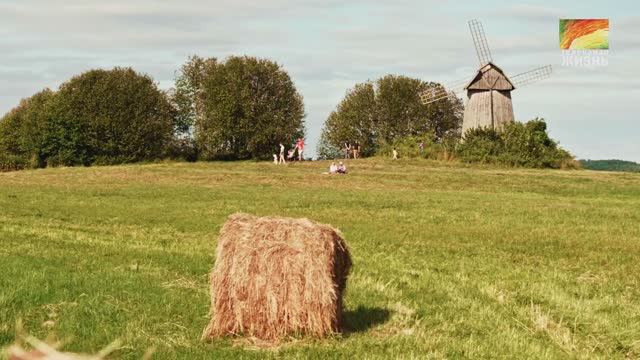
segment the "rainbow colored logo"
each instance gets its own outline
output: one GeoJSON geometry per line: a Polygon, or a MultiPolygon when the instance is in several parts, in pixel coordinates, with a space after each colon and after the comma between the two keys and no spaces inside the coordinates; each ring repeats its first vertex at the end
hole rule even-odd
{"type": "Polygon", "coordinates": [[[560,19],[559,24],[559,29],[560,49],[567,49],[586,50],[591,49],[609,49],[609,43],[608,39],[609,33],[609,19],[560,19]]]}

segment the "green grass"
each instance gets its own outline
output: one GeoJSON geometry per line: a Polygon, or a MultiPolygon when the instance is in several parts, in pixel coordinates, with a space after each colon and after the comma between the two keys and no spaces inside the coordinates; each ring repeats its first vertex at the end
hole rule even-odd
{"type": "Polygon", "coordinates": [[[278,167],[268,163],[177,163],[87,168],[61,168],[0,174],[0,347],[14,342],[16,320],[21,318],[29,334],[63,340],[68,351],[95,352],[118,338],[123,345],[114,358],[137,359],[149,348],[156,347],[155,359],[189,359],[286,357],[345,358],[640,358],[640,174],[466,167],[447,163],[369,159],[349,162],[351,174],[344,176],[321,175],[329,163],[317,162],[278,167]],[[217,234],[227,215],[239,211],[263,215],[306,217],[341,228],[351,249],[354,265],[347,287],[346,304],[350,333],[325,340],[296,340],[271,350],[229,339],[206,344],[198,340],[206,324],[209,304],[207,277],[213,263],[217,234]]]}

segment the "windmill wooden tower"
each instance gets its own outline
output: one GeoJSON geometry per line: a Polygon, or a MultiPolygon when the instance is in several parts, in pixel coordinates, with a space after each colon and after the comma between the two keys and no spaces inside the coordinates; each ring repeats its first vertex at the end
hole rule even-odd
{"type": "Polygon", "coordinates": [[[499,130],[507,123],[514,121],[511,92],[520,87],[550,76],[552,69],[550,65],[537,68],[514,76],[510,78],[505,74],[501,68],[494,64],[482,25],[479,21],[474,19],[468,22],[480,64],[480,67],[471,80],[466,79],[447,86],[439,86],[420,93],[421,100],[426,105],[466,91],[468,100],[465,107],[462,131],[463,135],[468,129],[477,128],[489,128],[499,130]]]}

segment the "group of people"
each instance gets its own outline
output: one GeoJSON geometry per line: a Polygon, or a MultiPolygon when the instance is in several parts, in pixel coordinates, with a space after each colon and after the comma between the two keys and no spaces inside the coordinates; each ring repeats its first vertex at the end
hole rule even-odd
{"type": "Polygon", "coordinates": [[[357,143],[352,144],[345,142],[344,147],[344,149],[345,159],[349,159],[352,155],[353,159],[358,159],[360,156],[361,149],[361,145],[360,144],[356,142],[357,143]]]}
{"type": "Polygon", "coordinates": [[[347,174],[347,169],[343,162],[339,162],[339,166],[338,164],[337,166],[335,162],[332,162],[329,169],[329,174],[347,174]]]}
{"type": "Polygon", "coordinates": [[[300,138],[296,140],[296,142],[293,148],[291,148],[288,152],[285,160],[285,147],[283,143],[279,143],[279,155],[273,154],[274,164],[286,164],[286,159],[290,161],[296,160],[295,156],[297,151],[297,160],[302,161],[304,160],[303,156],[305,144],[304,139],[300,138]]]}

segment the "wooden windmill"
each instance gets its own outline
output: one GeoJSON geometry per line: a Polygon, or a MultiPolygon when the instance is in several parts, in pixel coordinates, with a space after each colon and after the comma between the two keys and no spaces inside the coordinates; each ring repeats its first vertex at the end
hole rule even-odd
{"type": "Polygon", "coordinates": [[[541,67],[513,76],[509,78],[498,66],[494,64],[482,25],[479,21],[474,19],[468,22],[480,64],[480,67],[471,80],[467,79],[447,86],[441,86],[425,91],[420,94],[421,101],[425,104],[432,103],[466,91],[468,100],[465,107],[462,131],[463,135],[468,129],[477,128],[489,128],[499,130],[503,128],[504,124],[514,121],[511,92],[517,88],[550,76],[552,70],[551,65],[541,67]]]}

